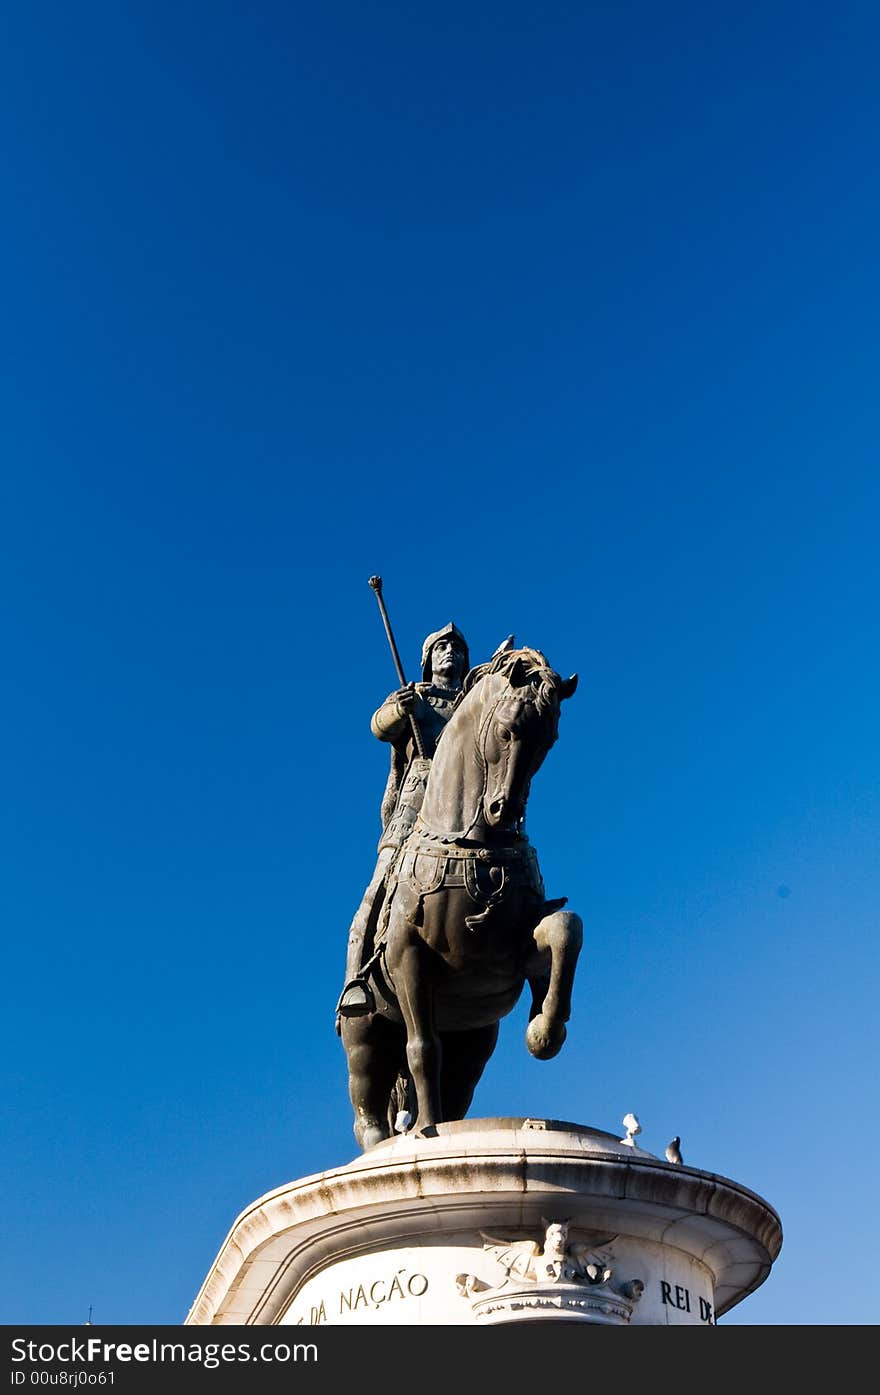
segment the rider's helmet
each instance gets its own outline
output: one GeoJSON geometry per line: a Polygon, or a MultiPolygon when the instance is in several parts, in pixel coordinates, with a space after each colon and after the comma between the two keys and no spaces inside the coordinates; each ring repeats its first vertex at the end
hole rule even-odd
{"type": "Polygon", "coordinates": [[[470,667],[468,646],[463,634],[451,620],[445,627],[428,635],[423,644],[421,660],[422,668],[422,678],[424,682],[430,682],[432,675],[431,652],[435,643],[441,640],[454,638],[463,651],[465,673],[470,667]]]}

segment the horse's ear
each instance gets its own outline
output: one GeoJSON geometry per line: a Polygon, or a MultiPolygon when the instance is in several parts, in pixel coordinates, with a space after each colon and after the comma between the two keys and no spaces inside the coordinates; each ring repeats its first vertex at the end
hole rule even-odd
{"type": "Polygon", "coordinates": [[[578,676],[575,672],[567,679],[562,682],[560,689],[560,701],[564,700],[572,696],[576,689],[578,684],[578,676]]]}
{"type": "Polygon", "coordinates": [[[511,687],[516,688],[523,686],[527,683],[529,674],[528,666],[522,656],[518,656],[514,661],[507,673],[508,681],[511,687]]]}

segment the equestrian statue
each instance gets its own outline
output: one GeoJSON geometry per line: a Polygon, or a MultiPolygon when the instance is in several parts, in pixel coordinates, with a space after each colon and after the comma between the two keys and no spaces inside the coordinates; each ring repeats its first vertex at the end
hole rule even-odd
{"type": "Polygon", "coordinates": [[[344,986],[336,1008],[337,1029],[346,1052],[355,1136],[364,1151],[404,1128],[429,1137],[441,1121],[463,1119],[497,1040],[500,1020],[515,1007],[527,982],[532,997],[526,1041],[530,1053],[541,1060],[555,1057],[564,1042],[582,930],[580,916],[563,909],[567,898],[547,901],[536,856],[523,828],[530,783],[556,739],[561,703],[575,692],[577,675],[563,681],[539,650],[515,646],[512,635],[487,662],[471,668],[465,638],[453,623],[427,637],[422,654],[422,684],[406,684],[383,599],[380,577],[369,579],[376,595],[401,685],[373,716],[372,732],[392,745],[391,773],[382,809],[384,823],[376,869],[351,926],[344,986]]]}

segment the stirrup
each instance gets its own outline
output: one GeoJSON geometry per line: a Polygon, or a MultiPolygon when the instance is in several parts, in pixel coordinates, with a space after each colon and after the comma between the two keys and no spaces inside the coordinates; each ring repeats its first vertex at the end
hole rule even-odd
{"type": "Polygon", "coordinates": [[[368,1015],[375,1011],[375,999],[371,988],[365,977],[359,976],[351,980],[344,986],[336,1007],[337,1017],[352,1018],[368,1015]]]}

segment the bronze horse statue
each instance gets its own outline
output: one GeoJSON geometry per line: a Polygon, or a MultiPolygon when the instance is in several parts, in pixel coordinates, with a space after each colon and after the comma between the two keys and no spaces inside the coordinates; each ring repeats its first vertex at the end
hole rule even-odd
{"type": "Polygon", "coordinates": [[[428,1136],[439,1121],[463,1118],[497,1039],[500,1019],[513,1010],[527,981],[533,996],[526,1040],[530,1053],[541,1060],[556,1056],[565,1039],[574,975],[582,940],[582,923],[575,913],[562,910],[567,898],[547,902],[535,852],[522,829],[530,782],[557,738],[560,703],[575,691],[577,675],[563,681],[538,650],[523,648],[503,652],[468,673],[451,717],[436,747],[418,820],[390,869],[382,917],[365,952],[364,999],[360,1015],[345,1015],[339,1026],[347,1058],[355,1136],[364,1150],[392,1135],[395,1106],[405,1089],[416,1115],[412,1129],[428,1136]]]}

